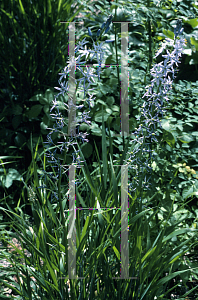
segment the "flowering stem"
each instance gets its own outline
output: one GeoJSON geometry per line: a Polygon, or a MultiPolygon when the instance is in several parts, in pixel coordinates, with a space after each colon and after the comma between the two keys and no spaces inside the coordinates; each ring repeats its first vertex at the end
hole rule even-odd
{"type": "Polygon", "coordinates": [[[139,128],[134,132],[135,136],[137,134],[138,139],[132,140],[135,142],[137,141],[141,146],[137,148],[135,154],[131,151],[132,157],[129,158],[129,163],[134,165],[130,167],[134,169],[135,160],[137,164],[135,169],[137,176],[139,176],[140,182],[136,180],[137,177],[133,177],[140,185],[140,187],[142,193],[142,188],[145,183],[142,184],[145,169],[146,170],[153,171],[151,167],[147,164],[148,159],[144,162],[143,158],[145,159],[144,153],[149,151],[149,158],[150,162],[154,154],[152,148],[153,140],[157,142],[159,141],[155,138],[156,133],[155,130],[155,122],[161,126],[158,116],[159,113],[162,113],[163,118],[163,113],[162,106],[164,100],[168,101],[166,96],[171,87],[170,76],[167,80],[167,74],[171,72],[174,79],[174,71],[173,66],[179,62],[178,58],[181,56],[182,48],[184,44],[184,40],[182,37],[178,40],[176,39],[178,34],[182,33],[181,24],[177,24],[175,31],[174,29],[175,36],[174,43],[171,39],[167,39],[155,56],[156,57],[165,49],[167,45],[172,46],[174,50],[170,52],[166,50],[167,54],[161,56],[166,58],[163,63],[156,64],[151,70],[151,74],[154,78],[151,82],[151,84],[143,97],[144,98],[145,94],[148,98],[148,101],[143,103],[141,115],[138,120],[142,117],[144,117],[144,125],[140,124],[139,128]],[[148,150],[142,147],[149,145],[148,150]],[[140,157],[140,159],[135,156],[136,152],[140,157]],[[157,84],[157,94],[154,89],[157,84]],[[147,131],[148,135],[145,135],[144,129],[147,131]],[[164,87],[163,92],[161,87],[164,87]],[[146,105],[148,107],[146,110],[146,105]],[[142,174],[140,177],[140,172],[142,174]],[[134,158],[133,160],[130,158],[134,158]]]}

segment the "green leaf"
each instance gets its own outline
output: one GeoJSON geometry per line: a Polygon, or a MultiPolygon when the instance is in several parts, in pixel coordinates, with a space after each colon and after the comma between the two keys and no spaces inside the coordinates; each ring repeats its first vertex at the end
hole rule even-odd
{"type": "Polygon", "coordinates": [[[118,200],[118,189],[117,182],[114,169],[112,159],[110,155],[110,157],[111,170],[112,176],[111,176],[113,183],[113,193],[115,201],[115,202],[114,206],[115,204],[117,208],[118,200]]]}
{"type": "Polygon", "coordinates": [[[106,59],[105,61],[105,65],[111,65],[113,62],[112,55],[109,55],[106,59]]]}
{"type": "Polygon", "coordinates": [[[195,184],[193,184],[193,185],[184,189],[182,193],[182,197],[185,199],[186,199],[193,195],[198,195],[198,190],[195,184]]]}
{"type": "Polygon", "coordinates": [[[58,15],[60,12],[61,7],[62,3],[62,0],[59,0],[58,3],[58,15]]]}
{"type": "Polygon", "coordinates": [[[15,116],[20,115],[22,114],[23,110],[23,108],[19,105],[14,105],[13,110],[12,108],[13,113],[15,116]]]}
{"type": "Polygon", "coordinates": [[[166,241],[173,238],[173,237],[189,232],[194,232],[198,231],[198,229],[186,228],[181,229],[177,230],[170,234],[166,237],[164,238],[162,242],[164,243],[166,241]]]}
{"type": "Polygon", "coordinates": [[[15,144],[17,147],[21,147],[24,146],[25,142],[26,144],[26,137],[22,134],[18,132],[17,133],[14,139],[15,143],[15,144]]]}
{"type": "Polygon", "coordinates": [[[103,105],[102,107],[102,150],[103,166],[103,180],[105,189],[106,191],[107,183],[107,154],[106,137],[105,127],[103,111],[103,105]]]}
{"type": "Polygon", "coordinates": [[[145,259],[152,255],[155,251],[156,249],[156,245],[155,247],[151,249],[148,251],[147,252],[142,259],[141,262],[142,264],[145,260],[145,259]]]}
{"type": "Polygon", "coordinates": [[[120,261],[120,254],[116,247],[114,246],[113,245],[113,249],[119,261],[120,261]]]}
{"type": "Polygon", "coordinates": [[[93,146],[89,143],[84,143],[81,147],[81,149],[85,158],[89,158],[93,152],[93,146]]]}
{"type": "Polygon", "coordinates": [[[163,118],[162,123],[162,128],[166,130],[166,131],[170,131],[171,126],[170,121],[171,120],[164,120],[163,118]]]}
{"type": "Polygon", "coordinates": [[[183,134],[183,135],[178,137],[179,140],[183,143],[189,143],[195,140],[194,139],[192,136],[191,136],[187,134],[183,134]]]}
{"type": "Polygon", "coordinates": [[[174,39],[174,32],[171,32],[173,31],[163,29],[163,32],[165,36],[171,39],[174,39]]]}
{"type": "Polygon", "coordinates": [[[168,275],[157,282],[157,285],[162,285],[169,281],[173,278],[181,274],[189,271],[189,268],[187,269],[175,272],[169,275],[168,275]]]}
{"type": "Polygon", "coordinates": [[[188,24],[191,25],[192,28],[194,28],[198,26],[198,19],[196,18],[192,19],[187,19],[189,20],[184,19],[183,22],[188,24]]]}
{"type": "Polygon", "coordinates": [[[51,103],[54,99],[54,93],[51,89],[47,89],[44,96],[45,98],[46,100],[47,98],[48,104],[52,104],[51,103]]]}
{"type": "Polygon", "coordinates": [[[19,5],[21,13],[25,15],[25,11],[22,3],[21,0],[17,0],[19,1],[19,5]]]}
{"type": "Polygon", "coordinates": [[[12,120],[12,125],[15,131],[17,128],[20,124],[22,120],[22,115],[15,115],[12,120]]]}
{"type": "MultiPolygon", "coordinates": [[[[97,122],[102,123],[102,118],[103,114],[102,111],[100,111],[96,113],[94,117],[94,120],[97,122]]],[[[105,112],[104,113],[104,121],[106,122],[109,116],[109,113],[105,112]]]]}
{"type": "Polygon", "coordinates": [[[117,78],[110,78],[110,81],[109,82],[110,86],[115,86],[116,85],[117,87],[118,83],[118,82],[117,78]]]}
{"type": "Polygon", "coordinates": [[[24,156],[0,156],[0,161],[2,159],[15,158],[22,158],[24,156]]]}
{"type": "Polygon", "coordinates": [[[22,177],[17,170],[11,168],[8,170],[8,174],[7,172],[5,182],[5,187],[8,188],[12,185],[14,179],[15,180],[21,181],[22,179],[22,177]]]}
{"type": "Polygon", "coordinates": [[[83,228],[82,235],[80,237],[80,243],[82,241],[87,231],[88,226],[89,222],[89,218],[91,217],[87,216],[85,224],[83,228]]]}
{"type": "Polygon", "coordinates": [[[39,115],[41,111],[43,106],[39,104],[40,105],[36,105],[32,106],[33,107],[29,110],[31,111],[26,112],[26,115],[30,118],[35,118],[39,115]]]}
{"type": "Polygon", "coordinates": [[[109,106],[111,107],[115,102],[115,98],[112,96],[108,96],[110,97],[107,97],[106,101],[109,106]]]}
{"type": "Polygon", "coordinates": [[[11,21],[13,21],[15,25],[17,25],[17,21],[16,20],[12,15],[1,8],[1,10],[5,15],[6,13],[6,16],[10,17],[8,18],[13,20],[11,21]]]}
{"type": "Polygon", "coordinates": [[[169,147],[170,145],[173,149],[175,145],[175,141],[174,137],[171,132],[165,131],[163,134],[163,139],[168,143],[169,147]]]}
{"type": "MultiPolygon", "coordinates": [[[[190,37],[191,44],[195,46],[195,47],[198,52],[198,42],[194,37],[190,37]]],[[[191,48],[191,52],[192,54],[192,50],[191,48]]],[[[185,48],[185,50],[186,50],[186,49],[185,48]]]]}

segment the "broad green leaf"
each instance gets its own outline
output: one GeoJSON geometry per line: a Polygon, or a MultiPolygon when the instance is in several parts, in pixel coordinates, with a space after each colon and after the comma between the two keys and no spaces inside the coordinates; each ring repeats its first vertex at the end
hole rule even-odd
{"type": "Polygon", "coordinates": [[[164,139],[169,145],[170,146],[173,148],[174,148],[175,142],[174,136],[170,133],[172,132],[165,131],[163,134],[163,137],[164,139]]]}
{"type": "Polygon", "coordinates": [[[44,98],[47,99],[48,103],[48,104],[52,104],[51,103],[54,99],[54,93],[51,89],[47,89],[45,93],[44,98]]]}
{"type": "Polygon", "coordinates": [[[43,107],[43,106],[39,104],[37,105],[32,106],[30,110],[25,113],[29,118],[36,118],[40,113],[43,107]]]}
{"type": "Polygon", "coordinates": [[[184,189],[182,193],[182,197],[185,199],[186,199],[193,195],[198,195],[198,189],[194,183],[192,186],[185,188],[184,189]]]}
{"type": "Polygon", "coordinates": [[[178,136],[178,139],[183,143],[189,143],[195,140],[194,139],[192,136],[185,134],[181,135],[183,136],[178,136]]]}
{"type": "Polygon", "coordinates": [[[174,39],[174,32],[171,32],[173,31],[163,29],[163,32],[165,36],[171,39],[174,39]]]}
{"type": "MultiPolygon", "coordinates": [[[[102,115],[103,117],[102,111],[100,111],[96,113],[94,117],[95,122],[103,123],[102,122],[102,115]]],[[[109,116],[109,113],[105,112],[103,112],[104,114],[104,121],[106,122],[109,116]]]]}
{"type": "Polygon", "coordinates": [[[198,19],[196,18],[190,19],[186,19],[186,17],[183,21],[183,22],[188,24],[191,25],[192,28],[194,28],[198,26],[198,19]]]}
{"type": "Polygon", "coordinates": [[[85,158],[89,158],[93,152],[93,148],[91,144],[90,143],[86,143],[86,141],[81,147],[81,149],[83,153],[85,158]]]}
{"type": "Polygon", "coordinates": [[[21,181],[22,179],[22,178],[18,171],[14,169],[9,168],[11,169],[8,170],[8,174],[7,172],[5,182],[5,187],[8,188],[12,185],[14,179],[15,180],[21,181]]]}

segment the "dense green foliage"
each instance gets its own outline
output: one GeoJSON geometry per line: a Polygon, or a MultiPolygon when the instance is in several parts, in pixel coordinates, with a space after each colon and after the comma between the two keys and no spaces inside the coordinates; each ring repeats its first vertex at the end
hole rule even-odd
{"type": "MultiPolygon", "coordinates": [[[[137,118],[141,113],[141,107],[144,101],[145,86],[150,83],[150,70],[154,63],[164,59],[160,57],[156,62],[153,57],[161,42],[166,37],[173,38],[173,21],[181,18],[187,42],[169,97],[167,112],[162,119],[163,129],[158,129],[159,134],[158,143],[152,143],[157,155],[151,163],[153,170],[151,190],[137,189],[136,193],[129,193],[130,204],[129,211],[130,276],[139,276],[136,280],[113,280],[120,263],[120,210],[110,210],[121,196],[121,174],[120,167],[130,148],[130,140],[111,136],[120,131],[120,75],[117,68],[105,68],[101,75],[101,82],[93,83],[96,100],[92,109],[85,103],[84,112],[90,111],[92,125],[82,124],[80,130],[89,133],[89,142],[78,146],[86,163],[80,171],[76,171],[76,207],[97,207],[96,198],[102,207],[108,207],[110,211],[100,211],[78,210],[76,215],[77,247],[77,275],[86,277],[86,280],[71,280],[71,291],[72,299],[88,299],[87,289],[93,299],[175,299],[171,294],[177,294],[177,299],[197,298],[198,265],[194,255],[198,249],[197,241],[198,203],[198,135],[197,131],[198,115],[198,76],[197,67],[198,51],[197,30],[198,22],[197,18],[198,6],[196,1],[160,1],[160,6],[156,6],[158,1],[93,1],[94,5],[89,5],[89,1],[53,1],[3,0],[0,6],[0,42],[1,46],[0,75],[0,125],[0,220],[1,240],[6,248],[0,254],[0,258],[6,257],[16,264],[11,275],[9,268],[0,274],[0,287],[2,294],[7,281],[12,282],[13,273],[17,276],[18,282],[15,286],[15,292],[19,299],[69,299],[67,287],[68,271],[67,227],[68,221],[68,174],[60,177],[59,202],[50,201],[52,192],[57,184],[47,177],[49,189],[43,192],[37,188],[42,184],[41,177],[43,168],[49,171],[49,165],[44,154],[44,144],[49,128],[53,127],[55,121],[50,115],[50,111],[60,70],[65,66],[68,58],[68,24],[59,21],[74,21],[79,12],[84,15],[77,19],[84,21],[83,25],[76,24],[76,43],[85,37],[89,42],[86,47],[92,47],[92,43],[87,31],[90,26],[94,37],[111,10],[115,21],[130,21],[129,28],[129,128],[132,132],[139,125],[137,118]],[[26,265],[22,266],[16,256],[7,252],[6,245],[11,237],[21,238],[21,243],[31,254],[31,258],[17,250],[20,258],[24,258],[26,265]],[[19,284],[20,271],[23,273],[23,283],[19,284]],[[64,210],[65,223],[61,216],[60,209],[64,210]],[[40,257],[44,263],[41,267],[40,257]],[[36,283],[31,279],[36,277],[36,283]]],[[[114,24],[106,35],[107,39],[115,39],[114,43],[106,45],[105,64],[119,64],[121,55],[121,33],[120,24],[114,24]]],[[[71,164],[73,148],[67,152],[66,164],[71,164]]],[[[83,92],[77,92],[77,103],[83,101],[83,92]]],[[[66,96],[59,99],[62,104],[69,100],[66,96]]],[[[55,142],[59,141],[58,133],[54,138],[55,142]]],[[[129,183],[133,179],[129,173],[129,183]]],[[[77,111],[78,117],[83,112],[77,111]]]]}

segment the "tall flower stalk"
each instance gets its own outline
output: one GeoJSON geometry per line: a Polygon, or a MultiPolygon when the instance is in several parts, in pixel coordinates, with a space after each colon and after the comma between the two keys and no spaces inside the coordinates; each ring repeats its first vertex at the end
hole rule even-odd
{"type": "Polygon", "coordinates": [[[161,55],[165,60],[154,65],[150,72],[153,78],[150,85],[146,87],[147,91],[142,98],[146,97],[147,99],[141,107],[141,116],[136,119],[141,121],[141,123],[134,133],[135,137],[131,142],[136,144],[131,147],[133,151],[128,152],[129,156],[125,162],[129,168],[134,170],[137,172],[133,178],[134,180],[130,185],[131,192],[136,191],[137,186],[148,189],[150,185],[149,180],[152,173],[152,168],[149,163],[156,153],[152,149],[152,142],[158,142],[156,136],[158,136],[157,129],[157,125],[162,128],[161,122],[159,118],[159,114],[163,115],[165,112],[164,102],[168,102],[168,98],[167,96],[172,87],[172,83],[175,76],[175,71],[174,67],[180,63],[179,58],[181,57],[183,48],[186,42],[182,34],[183,32],[181,21],[179,19],[174,31],[174,40],[166,38],[159,50],[157,52],[154,58],[158,57],[166,48],[166,54],[161,55]],[[172,52],[169,52],[168,47],[172,47],[172,52]],[[168,74],[172,73],[172,81],[168,74]],[[150,175],[149,179],[146,177],[150,175]]]}
{"type": "MultiPolygon", "coordinates": [[[[79,132],[80,123],[86,122],[89,126],[91,123],[88,119],[90,110],[88,113],[82,112],[81,117],[76,120],[76,124],[78,128],[78,134],[71,132],[71,136],[68,138],[64,132],[67,125],[65,121],[66,116],[63,114],[65,110],[71,113],[73,106],[77,109],[82,109],[85,105],[74,105],[73,99],[69,97],[68,104],[64,103],[64,109],[60,108],[63,104],[59,102],[59,97],[67,95],[69,91],[69,87],[67,79],[69,73],[74,66],[80,73],[81,77],[75,80],[76,86],[75,94],[81,86],[84,93],[84,97],[89,106],[93,107],[95,98],[89,92],[94,89],[89,89],[89,86],[95,82],[93,77],[98,77],[99,81],[100,81],[101,66],[103,65],[104,53],[105,49],[103,47],[104,43],[109,43],[113,40],[108,40],[101,42],[98,42],[103,33],[107,33],[112,20],[113,15],[109,15],[107,21],[102,24],[101,29],[99,29],[97,33],[96,42],[94,42],[90,28],[88,28],[88,32],[93,42],[94,50],[87,50],[86,44],[89,42],[84,38],[75,48],[75,53],[80,53],[79,57],[71,57],[67,65],[60,74],[60,78],[58,81],[60,87],[54,87],[59,91],[52,103],[53,105],[50,111],[52,118],[56,120],[56,122],[53,126],[53,128],[47,128],[51,130],[47,136],[46,149],[47,147],[46,157],[52,160],[46,160],[53,168],[57,168],[56,175],[50,174],[43,169],[43,176],[46,178],[46,173],[54,180],[61,180],[61,175],[70,169],[65,165],[66,159],[66,155],[71,145],[75,151],[72,153],[73,159],[72,164],[77,164],[77,168],[80,168],[83,161],[78,153],[81,150],[76,150],[74,145],[77,144],[76,139],[81,139],[83,143],[90,141],[86,138],[88,133],[79,132]],[[94,57],[96,58],[98,63],[93,66],[98,66],[97,71],[97,75],[94,73],[95,69],[88,66],[86,64],[89,59],[92,61],[94,57]],[[58,136],[63,141],[58,141],[58,145],[55,145],[53,139],[58,136]],[[60,155],[57,158],[57,154],[61,154],[65,154],[61,162],[60,155]],[[85,61],[80,61],[83,56],[87,57],[85,61]]],[[[56,199],[60,198],[59,192],[53,191],[54,195],[56,199]]],[[[39,187],[43,189],[43,186],[39,187]]],[[[58,184],[57,189],[58,191],[58,184]]]]}

